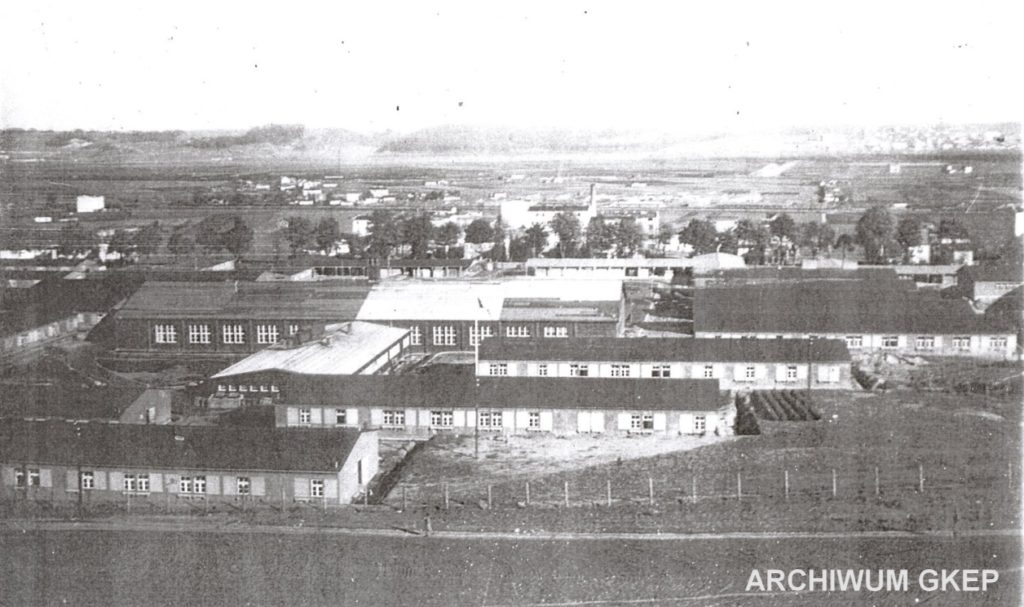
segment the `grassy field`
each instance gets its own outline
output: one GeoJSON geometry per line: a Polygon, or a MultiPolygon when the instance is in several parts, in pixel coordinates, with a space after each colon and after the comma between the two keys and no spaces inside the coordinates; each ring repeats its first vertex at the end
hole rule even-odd
{"type": "Polygon", "coordinates": [[[51,532],[0,532],[0,604],[5,605],[568,605],[676,604],[776,606],[838,604],[1016,605],[1020,589],[1016,572],[1020,562],[1017,538],[793,539],[748,539],[664,541],[579,540],[572,541],[412,538],[368,538],[279,533],[51,532]],[[907,569],[911,580],[907,592],[861,592],[760,594],[744,592],[751,570],[770,568],[836,568],[907,569]],[[986,593],[924,593],[915,584],[919,570],[926,569],[993,568],[1001,571],[1001,580],[986,593]]]}

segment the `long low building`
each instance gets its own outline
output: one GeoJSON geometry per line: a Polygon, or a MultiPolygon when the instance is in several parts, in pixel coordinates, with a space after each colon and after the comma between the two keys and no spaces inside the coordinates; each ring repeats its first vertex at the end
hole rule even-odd
{"type": "Polygon", "coordinates": [[[964,356],[995,359],[1012,359],[1017,351],[1016,329],[1009,324],[973,311],[969,303],[963,300],[942,298],[934,292],[881,288],[869,282],[837,283],[823,281],[780,285],[763,285],[697,289],[694,303],[694,333],[697,338],[823,338],[844,340],[851,353],[890,352],[900,354],[964,356]]]}
{"type": "MultiPolygon", "coordinates": [[[[566,378],[475,378],[470,374],[452,374],[441,379],[426,375],[359,376],[301,376],[293,374],[273,373],[247,377],[247,389],[267,387],[265,403],[275,405],[277,425],[285,427],[347,427],[380,430],[388,435],[425,437],[438,433],[476,433],[478,411],[480,431],[516,434],[540,432],[567,435],[579,433],[627,433],[673,435],[731,432],[735,417],[732,400],[715,379],[685,379],[676,381],[566,378]]],[[[240,386],[212,383],[208,387],[211,397],[240,386]]]]}
{"type": "Polygon", "coordinates": [[[343,428],[311,435],[309,430],[208,427],[185,427],[117,424],[94,422],[77,424],[65,421],[4,420],[0,421],[0,485],[3,495],[42,500],[98,500],[155,499],[202,499],[235,501],[252,500],[273,502],[314,501],[329,504],[346,504],[362,493],[378,471],[378,434],[343,428]]]}
{"type": "Polygon", "coordinates": [[[850,354],[842,340],[806,339],[741,340],[666,338],[595,338],[554,341],[542,340],[514,343],[483,342],[476,373],[481,376],[499,377],[717,379],[725,390],[789,388],[835,389],[847,387],[851,381],[850,354]]]}

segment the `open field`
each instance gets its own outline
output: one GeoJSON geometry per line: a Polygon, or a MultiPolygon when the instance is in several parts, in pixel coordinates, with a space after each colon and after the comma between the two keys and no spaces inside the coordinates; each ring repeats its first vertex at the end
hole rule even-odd
{"type": "Polygon", "coordinates": [[[1019,537],[936,538],[744,538],[672,540],[552,540],[495,538],[349,537],[318,533],[248,533],[129,531],[22,531],[0,530],[0,604],[5,605],[370,605],[612,605],[631,604],[764,605],[768,606],[864,604],[887,605],[1016,605],[1019,592],[1019,537]],[[744,592],[753,569],[908,569],[908,591],[770,593],[744,592]],[[921,569],[999,569],[1001,579],[985,593],[923,592],[916,582],[921,569]]]}

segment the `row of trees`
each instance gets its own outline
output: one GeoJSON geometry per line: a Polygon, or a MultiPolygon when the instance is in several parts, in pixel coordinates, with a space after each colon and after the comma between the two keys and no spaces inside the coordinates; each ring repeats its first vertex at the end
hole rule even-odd
{"type": "MultiPolygon", "coordinates": [[[[425,258],[429,256],[435,243],[444,247],[446,251],[459,243],[463,233],[461,227],[451,221],[437,228],[432,223],[430,215],[425,213],[401,215],[384,210],[377,210],[370,214],[368,235],[365,250],[368,255],[381,258],[391,258],[401,249],[408,249],[411,258],[425,258]]],[[[467,241],[472,228],[474,239],[482,237],[480,226],[475,223],[467,227],[467,241]]],[[[486,225],[492,231],[489,235],[493,237],[493,229],[486,225]]]]}

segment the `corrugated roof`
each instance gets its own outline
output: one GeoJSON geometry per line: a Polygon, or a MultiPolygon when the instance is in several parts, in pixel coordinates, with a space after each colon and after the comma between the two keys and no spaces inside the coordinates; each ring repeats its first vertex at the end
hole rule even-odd
{"type": "Polygon", "coordinates": [[[479,377],[479,393],[473,374],[447,374],[442,382],[430,375],[338,376],[320,376],[274,373],[255,375],[250,378],[238,378],[239,383],[273,383],[279,387],[282,404],[303,405],[319,405],[343,407],[372,406],[404,408],[460,407],[468,408],[477,406],[568,409],[585,408],[620,408],[633,405],[651,409],[716,410],[725,402],[716,379],[625,379],[581,378],[479,377]]]}
{"type": "Polygon", "coordinates": [[[358,371],[405,336],[409,330],[362,322],[351,322],[326,326],[326,334],[320,339],[296,346],[278,344],[257,352],[214,375],[213,378],[223,378],[246,373],[275,370],[305,374],[321,374],[332,375],[351,374],[358,371]]]}
{"type": "Polygon", "coordinates": [[[76,436],[75,424],[64,421],[34,421],[3,419],[0,423],[0,462],[78,466],[162,468],[184,470],[226,470],[336,472],[346,459],[360,433],[354,430],[265,429],[250,427],[216,427],[116,424],[93,422],[79,424],[80,436],[76,436]]]}
{"type": "Polygon", "coordinates": [[[631,362],[804,362],[810,359],[815,362],[843,362],[851,360],[844,340],[762,339],[694,339],[669,337],[665,338],[608,338],[542,339],[520,342],[509,340],[483,340],[480,349],[480,360],[631,362]]]}
{"type": "Polygon", "coordinates": [[[501,311],[500,320],[505,321],[550,321],[555,322],[562,320],[581,322],[616,322],[618,318],[619,305],[618,301],[600,302],[584,302],[537,299],[507,298],[501,311]]]}
{"type": "Polygon", "coordinates": [[[695,294],[694,313],[694,331],[699,332],[722,333],[770,333],[925,334],[982,334],[1002,331],[1006,328],[986,321],[984,317],[974,313],[966,301],[942,298],[936,293],[880,287],[870,282],[806,282],[800,283],[698,289],[695,294]]]}

